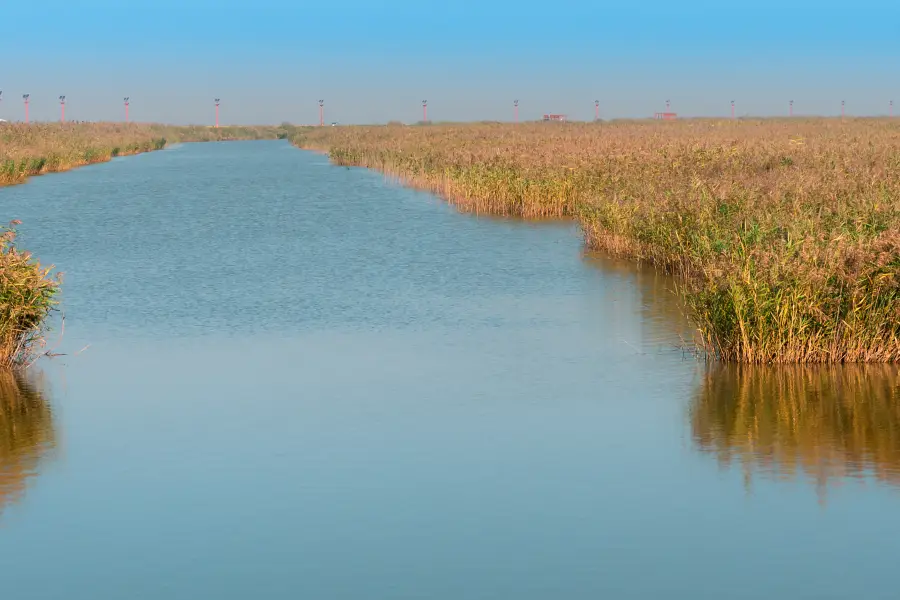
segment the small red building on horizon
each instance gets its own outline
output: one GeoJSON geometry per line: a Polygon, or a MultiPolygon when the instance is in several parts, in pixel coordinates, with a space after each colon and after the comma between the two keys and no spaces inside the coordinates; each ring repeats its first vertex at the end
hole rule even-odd
{"type": "Polygon", "coordinates": [[[654,119],[673,120],[677,118],[677,114],[672,112],[658,112],[654,114],[654,119]]]}
{"type": "Polygon", "coordinates": [[[543,114],[543,121],[566,122],[567,119],[566,115],[560,114],[543,114]]]}

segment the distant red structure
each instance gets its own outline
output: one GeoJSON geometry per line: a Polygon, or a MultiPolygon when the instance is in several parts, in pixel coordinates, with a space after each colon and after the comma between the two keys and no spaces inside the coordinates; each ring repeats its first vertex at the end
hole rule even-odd
{"type": "Polygon", "coordinates": [[[543,114],[543,121],[556,122],[566,122],[567,118],[566,115],[560,114],[543,114]]]}
{"type": "Polygon", "coordinates": [[[654,119],[667,120],[673,120],[677,118],[677,114],[673,112],[658,112],[654,114],[654,119]]]}

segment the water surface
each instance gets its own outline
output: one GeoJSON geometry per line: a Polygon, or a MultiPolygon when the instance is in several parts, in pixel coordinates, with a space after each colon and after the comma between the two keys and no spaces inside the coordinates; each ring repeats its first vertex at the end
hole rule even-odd
{"type": "Polygon", "coordinates": [[[45,361],[29,378],[0,384],[0,595],[19,599],[458,598],[894,598],[893,562],[900,545],[897,375],[893,369],[841,370],[708,368],[678,348],[690,331],[664,278],[623,262],[583,255],[578,230],[566,224],[534,224],[461,215],[431,195],[398,188],[371,171],[333,167],[324,158],[275,141],[180,146],[0,189],[4,214],[23,220],[21,243],[65,272],[63,357],[45,361]]]}

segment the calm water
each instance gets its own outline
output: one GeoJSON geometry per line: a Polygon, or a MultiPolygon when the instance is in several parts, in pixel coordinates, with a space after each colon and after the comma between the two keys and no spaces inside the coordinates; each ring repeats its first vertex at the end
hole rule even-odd
{"type": "Polygon", "coordinates": [[[372,172],[330,166],[325,158],[274,141],[180,146],[0,189],[4,217],[23,219],[22,244],[65,271],[65,333],[57,351],[70,355],[46,360],[26,377],[0,377],[0,598],[25,599],[493,598],[896,598],[894,566],[900,545],[900,406],[894,369],[708,369],[676,348],[687,329],[663,279],[624,263],[583,255],[576,228],[463,216],[430,195],[394,187],[372,172]]]}

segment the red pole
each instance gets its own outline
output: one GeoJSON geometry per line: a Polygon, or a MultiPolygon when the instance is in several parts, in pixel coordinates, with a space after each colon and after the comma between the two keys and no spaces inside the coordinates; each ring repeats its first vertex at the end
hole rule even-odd
{"type": "Polygon", "coordinates": [[[735,117],[735,102],[733,101],[731,101],[731,118],[734,119],[735,117]]]}
{"type": "Polygon", "coordinates": [[[219,104],[216,104],[216,128],[220,127],[219,126],[219,104]]]}
{"type": "Polygon", "coordinates": [[[793,117],[793,100],[790,100],[789,103],[789,116],[793,117]]]}
{"type": "Polygon", "coordinates": [[[845,114],[845,101],[842,100],[841,107],[841,112],[842,120],[844,120],[845,114]]]}
{"type": "Polygon", "coordinates": [[[599,121],[599,100],[595,100],[595,121],[599,121]]]}
{"type": "Polygon", "coordinates": [[[423,99],[423,122],[427,123],[428,119],[427,118],[427,101],[423,99]]]}
{"type": "Polygon", "coordinates": [[[519,123],[518,106],[518,100],[514,100],[514,119],[515,123],[519,123]]]}
{"type": "Polygon", "coordinates": [[[29,94],[24,94],[23,96],[25,107],[25,124],[29,123],[29,94]]]}

